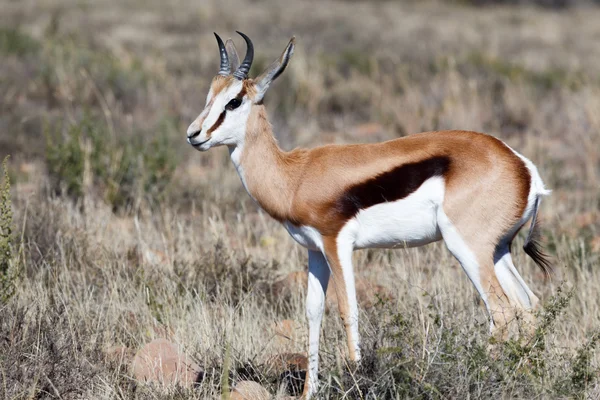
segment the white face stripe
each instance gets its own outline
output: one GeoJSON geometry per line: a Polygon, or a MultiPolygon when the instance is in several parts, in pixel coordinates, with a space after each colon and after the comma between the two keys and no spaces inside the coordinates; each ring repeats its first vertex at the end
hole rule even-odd
{"type": "Polygon", "coordinates": [[[207,116],[210,110],[210,108],[206,107],[199,116],[198,119],[200,121],[204,121],[207,116]]]}
{"type": "Polygon", "coordinates": [[[209,90],[209,91],[206,98],[206,104],[207,106],[210,102],[214,94],[212,87],[209,90]]]}
{"type": "Polygon", "coordinates": [[[202,127],[202,132],[206,132],[214,126],[217,121],[224,110],[225,109],[225,105],[241,91],[243,84],[241,81],[236,80],[227,88],[216,95],[212,100],[212,105],[209,110],[208,115],[204,120],[202,127]]]}
{"type": "MultiPolygon", "coordinates": [[[[203,111],[189,127],[187,133],[189,143],[195,146],[196,150],[205,151],[215,146],[226,145],[232,147],[242,147],[245,139],[246,129],[246,124],[251,112],[253,102],[247,95],[241,98],[242,102],[240,106],[231,110],[225,110],[225,106],[234,98],[238,97],[244,90],[243,81],[233,80],[219,92],[215,94],[211,87],[207,98],[207,103],[203,111]]],[[[238,171],[243,180],[240,167],[238,171]]]]}

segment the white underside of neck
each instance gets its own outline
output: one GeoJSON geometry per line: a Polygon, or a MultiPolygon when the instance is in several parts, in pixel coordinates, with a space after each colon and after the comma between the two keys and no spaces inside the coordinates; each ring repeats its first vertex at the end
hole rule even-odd
{"type": "Polygon", "coordinates": [[[245,189],[252,199],[256,202],[256,200],[249,190],[246,182],[244,173],[243,168],[241,164],[241,160],[243,152],[243,143],[233,146],[229,146],[228,150],[229,150],[231,160],[238,174],[245,189]]]}

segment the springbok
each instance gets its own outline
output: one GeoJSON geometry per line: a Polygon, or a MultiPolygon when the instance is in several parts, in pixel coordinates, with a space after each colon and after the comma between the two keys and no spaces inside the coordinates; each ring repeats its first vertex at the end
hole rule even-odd
{"type": "Polygon", "coordinates": [[[187,130],[187,142],[201,152],[222,144],[228,147],[231,159],[247,192],[265,212],[284,225],[292,238],[308,250],[308,287],[306,301],[306,313],[309,325],[309,366],[304,391],[306,398],[316,393],[318,385],[318,351],[320,330],[329,278],[333,275],[341,317],[346,329],[350,360],[360,361],[358,314],[352,259],[354,249],[420,246],[443,239],[448,249],[459,262],[480,295],[487,310],[491,333],[503,332],[517,313],[531,314],[538,301],[514,266],[511,257],[511,244],[516,234],[531,217],[531,228],[523,249],[548,274],[552,269],[536,238],[539,232],[536,217],[542,195],[548,194],[534,164],[498,139],[481,133],[454,130],[422,133],[375,144],[330,145],[310,149],[280,150],[273,134],[263,101],[270,84],[286,69],[294,50],[295,38],[291,39],[280,57],[255,79],[248,77],[254,54],[253,44],[245,34],[238,32],[246,42],[246,54],[241,64],[231,38],[226,43],[215,33],[220,53],[220,70],[212,81],[204,109],[187,130]]]}

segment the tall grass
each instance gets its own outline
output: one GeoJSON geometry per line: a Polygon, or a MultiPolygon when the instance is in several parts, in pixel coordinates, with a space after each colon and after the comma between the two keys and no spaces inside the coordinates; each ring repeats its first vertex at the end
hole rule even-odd
{"type": "Polygon", "coordinates": [[[17,267],[14,262],[13,254],[15,245],[12,204],[11,199],[11,192],[10,179],[7,168],[8,158],[7,156],[2,163],[3,175],[3,184],[0,188],[0,304],[5,304],[16,292],[15,284],[18,276],[17,271],[17,267]]]}

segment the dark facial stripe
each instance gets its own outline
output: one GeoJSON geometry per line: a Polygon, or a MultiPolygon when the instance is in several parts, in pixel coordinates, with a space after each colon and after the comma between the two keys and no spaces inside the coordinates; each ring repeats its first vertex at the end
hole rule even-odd
{"type": "MultiPolygon", "coordinates": [[[[212,133],[213,132],[222,124],[226,116],[227,110],[224,110],[219,116],[217,120],[213,125],[206,133],[207,137],[210,137],[212,133]]],[[[248,92],[244,84],[242,88],[236,97],[237,98],[241,100],[246,94],[248,92]]],[[[211,102],[213,101],[211,98],[211,102]]]]}
{"type": "Polygon", "coordinates": [[[236,97],[236,98],[241,99],[247,94],[247,88],[245,84],[244,85],[243,83],[242,88],[236,97]]]}
{"type": "Polygon", "coordinates": [[[405,198],[415,191],[428,179],[435,176],[442,176],[448,171],[450,164],[450,158],[441,156],[427,159],[419,162],[402,165],[366,181],[351,187],[335,202],[334,209],[346,219],[352,218],[359,211],[377,204],[399,200],[405,198]]]}
{"type": "Polygon", "coordinates": [[[224,110],[219,116],[217,120],[213,125],[207,132],[207,137],[210,137],[213,131],[215,131],[223,122],[225,118],[226,112],[226,110],[224,110]]]}

